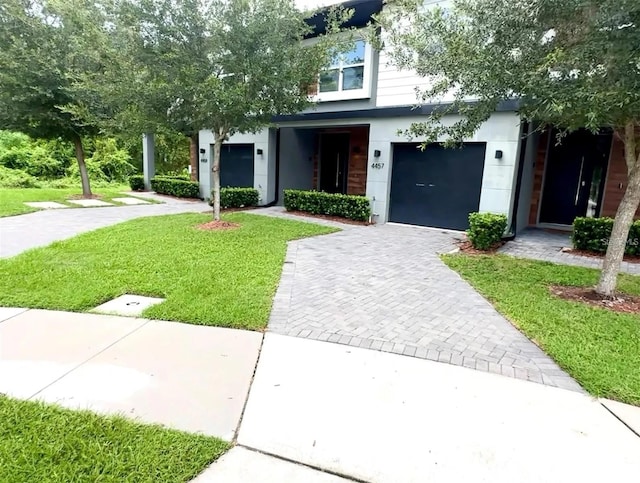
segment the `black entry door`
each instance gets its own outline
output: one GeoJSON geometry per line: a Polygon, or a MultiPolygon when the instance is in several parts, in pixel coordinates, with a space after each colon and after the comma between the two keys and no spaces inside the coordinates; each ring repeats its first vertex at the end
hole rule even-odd
{"type": "Polygon", "coordinates": [[[253,187],[254,183],[254,144],[223,144],[221,148],[220,171],[221,187],[253,187]]]}
{"type": "Polygon", "coordinates": [[[611,143],[611,134],[595,134],[582,130],[570,134],[563,138],[559,145],[556,141],[556,133],[552,133],[546,169],[539,222],[544,223],[571,225],[576,217],[583,216],[595,217],[599,215],[603,195],[606,171],[611,143]]]}
{"type": "Polygon", "coordinates": [[[347,133],[322,133],[320,141],[320,191],[324,191],[330,193],[346,193],[347,183],[347,173],[349,154],[349,149],[350,135],[347,133]]]}
{"type": "Polygon", "coordinates": [[[468,228],[468,213],[478,211],[479,205],[486,147],[485,143],[467,143],[461,148],[445,148],[439,144],[428,145],[424,151],[420,151],[417,144],[395,144],[393,152],[392,174],[389,221],[418,225],[463,230],[468,228]]]}

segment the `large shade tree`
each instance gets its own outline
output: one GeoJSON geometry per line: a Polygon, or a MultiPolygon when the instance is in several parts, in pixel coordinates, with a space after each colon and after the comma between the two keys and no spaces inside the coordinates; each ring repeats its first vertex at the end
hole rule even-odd
{"type": "Polygon", "coordinates": [[[309,14],[298,10],[292,0],[188,0],[177,2],[170,0],[115,0],[102,8],[110,17],[110,21],[97,28],[96,35],[103,38],[96,53],[105,69],[87,76],[78,85],[81,91],[95,93],[87,97],[87,106],[91,105],[92,99],[100,99],[114,108],[114,115],[98,121],[122,127],[135,122],[139,129],[147,130],[162,126],[193,136],[201,129],[211,129],[215,139],[211,177],[214,219],[218,220],[220,215],[220,156],[222,143],[237,133],[255,132],[268,125],[274,115],[298,112],[311,104],[306,87],[316,81],[318,73],[328,64],[341,43],[333,35],[351,12],[335,9],[326,14],[327,32],[311,42],[302,43],[312,29],[305,20],[309,14]]]}
{"type": "Polygon", "coordinates": [[[81,16],[76,13],[80,11],[94,20],[99,16],[97,11],[93,11],[91,3],[80,0],[3,0],[0,4],[0,129],[21,131],[35,138],[52,139],[62,138],[74,144],[84,197],[92,196],[84,158],[83,137],[98,134],[98,128],[89,120],[71,112],[78,99],[72,87],[82,72],[96,69],[92,59],[83,53],[84,39],[87,33],[81,16]],[[73,11],[74,15],[67,15],[73,11]]]}
{"type": "Polygon", "coordinates": [[[640,2],[636,0],[453,0],[447,8],[425,8],[421,0],[393,0],[376,21],[382,32],[381,38],[394,64],[403,69],[412,69],[431,80],[430,86],[419,92],[419,102],[434,101],[451,92],[456,96],[454,102],[437,110],[423,122],[412,125],[407,134],[424,137],[429,142],[444,138],[450,143],[457,143],[477,130],[504,99],[518,99],[522,118],[547,126],[556,126],[567,132],[581,128],[597,131],[608,127],[623,142],[628,175],[627,187],[617,212],[600,279],[595,291],[606,296],[613,296],[631,224],[640,201],[640,2]],[[461,114],[460,120],[452,124],[442,123],[443,117],[454,112],[461,114]]]}

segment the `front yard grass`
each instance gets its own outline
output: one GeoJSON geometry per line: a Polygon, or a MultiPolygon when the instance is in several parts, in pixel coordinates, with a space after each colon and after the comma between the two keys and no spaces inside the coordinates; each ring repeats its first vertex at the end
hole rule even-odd
{"type": "MultiPolygon", "coordinates": [[[[497,310],[506,316],[530,338],[534,341],[589,392],[595,396],[608,398],[640,406],[640,315],[617,313],[575,302],[560,299],[550,294],[549,285],[595,286],[599,274],[597,270],[553,264],[546,262],[518,259],[505,256],[474,256],[458,254],[443,256],[444,261],[494,304],[497,310]]],[[[640,294],[640,278],[628,275],[620,275],[619,291],[636,295],[640,294]]]]}
{"type": "Polygon", "coordinates": [[[13,258],[0,260],[0,306],[11,306],[75,311],[86,311],[125,293],[167,298],[165,302],[149,308],[142,314],[148,318],[257,330],[266,327],[274,293],[278,283],[285,256],[287,241],[337,231],[320,225],[243,213],[224,215],[225,220],[241,224],[240,228],[221,231],[205,231],[197,229],[197,225],[210,221],[212,215],[198,214],[172,215],[137,219],[91,232],[42,248],[31,250],[13,258]]]}
{"type": "MultiPolygon", "coordinates": [[[[80,206],[67,203],[67,200],[72,197],[81,195],[82,191],[80,187],[75,188],[0,188],[0,217],[16,215],[39,211],[37,208],[29,207],[23,203],[28,202],[51,201],[64,204],[71,207],[80,208],[80,206]]],[[[129,186],[121,185],[111,185],[108,187],[100,187],[92,188],[95,194],[100,195],[100,199],[107,202],[111,202],[112,198],[125,197],[129,196],[122,193],[130,190],[129,186]]],[[[154,204],[152,200],[147,200],[154,204]]]]}
{"type": "Polygon", "coordinates": [[[228,444],[216,438],[186,433],[157,426],[139,424],[120,417],[104,417],[85,411],[74,411],[33,401],[20,401],[0,395],[0,481],[8,483],[31,482],[47,483],[72,482],[188,482],[228,449],[228,444]]]}

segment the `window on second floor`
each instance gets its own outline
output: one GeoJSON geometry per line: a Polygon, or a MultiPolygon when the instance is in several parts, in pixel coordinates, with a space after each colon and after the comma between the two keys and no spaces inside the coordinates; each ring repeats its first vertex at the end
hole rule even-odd
{"type": "Polygon", "coordinates": [[[364,84],[365,54],[365,42],[360,40],[355,43],[351,51],[343,53],[334,59],[332,66],[328,69],[320,74],[319,83],[319,93],[345,91],[349,90],[362,89],[364,84]]]}
{"type": "Polygon", "coordinates": [[[340,54],[332,60],[332,65],[319,75],[317,85],[311,87],[309,94],[318,102],[369,98],[371,94],[371,84],[373,65],[373,54],[371,46],[363,40],[357,40],[352,45],[350,50],[340,54]]]}

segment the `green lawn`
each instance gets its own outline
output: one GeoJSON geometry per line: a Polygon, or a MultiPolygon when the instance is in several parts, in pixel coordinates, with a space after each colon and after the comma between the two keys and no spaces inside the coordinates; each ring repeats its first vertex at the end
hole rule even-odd
{"type": "MultiPolygon", "coordinates": [[[[551,285],[594,286],[598,278],[599,271],[591,269],[558,265],[544,262],[516,259],[505,256],[472,256],[459,254],[443,256],[444,262],[468,281],[530,338],[535,341],[588,391],[595,396],[605,397],[640,406],[640,316],[631,314],[621,314],[575,302],[566,301],[552,296],[547,288],[551,285]]],[[[620,291],[632,294],[640,294],[640,278],[622,274],[619,286],[620,291]]]]}
{"type": "Polygon", "coordinates": [[[102,417],[86,411],[73,411],[38,402],[14,400],[0,395],[0,482],[9,483],[36,482],[40,483],[81,482],[188,482],[229,448],[228,444],[216,438],[186,433],[157,426],[137,424],[120,417],[102,417]]]}
{"type": "MultiPolygon", "coordinates": [[[[54,201],[78,208],[79,206],[65,203],[70,197],[80,195],[83,191],[79,188],[0,188],[0,217],[16,215],[37,211],[38,209],[29,207],[23,203],[27,202],[48,201],[54,201]]],[[[98,187],[93,189],[94,194],[100,195],[102,200],[110,202],[112,198],[125,197],[122,192],[131,190],[127,185],[114,185],[107,187],[98,187]]]]}
{"type": "Polygon", "coordinates": [[[209,214],[190,214],[143,218],[108,227],[42,248],[29,251],[10,259],[0,260],[0,306],[10,306],[85,311],[124,293],[162,297],[168,299],[163,303],[149,308],[143,313],[146,317],[192,323],[259,330],[265,328],[284,260],[287,241],[337,231],[320,225],[243,213],[227,214],[224,219],[242,224],[238,229],[222,231],[202,231],[194,227],[211,219],[209,214]]]}

